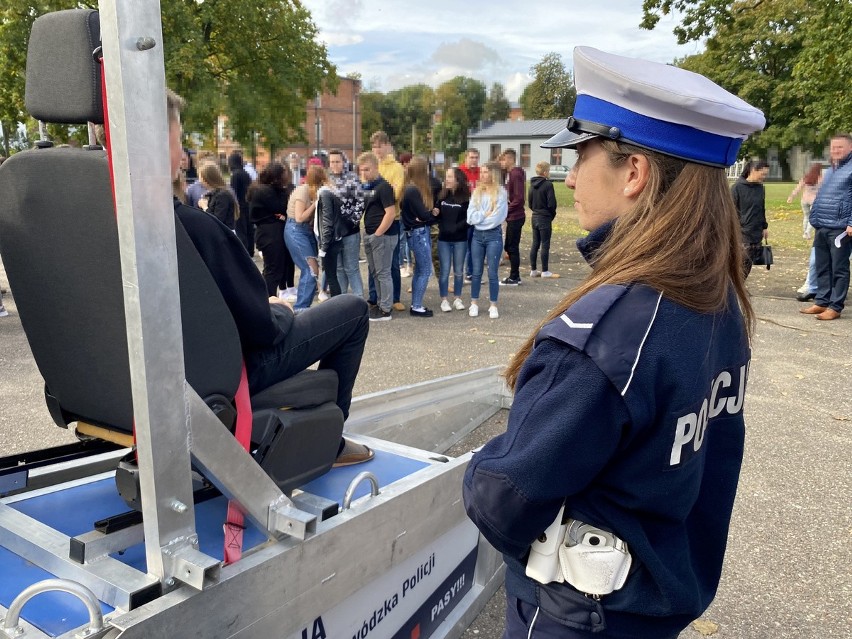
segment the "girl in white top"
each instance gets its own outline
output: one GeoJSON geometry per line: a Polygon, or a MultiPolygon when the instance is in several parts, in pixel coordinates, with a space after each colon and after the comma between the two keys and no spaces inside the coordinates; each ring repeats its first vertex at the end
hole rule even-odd
{"type": "Polygon", "coordinates": [[[481,168],[479,181],[472,195],[467,215],[468,224],[475,227],[471,243],[472,271],[470,317],[477,317],[479,313],[478,302],[484,266],[487,258],[488,270],[490,307],[489,317],[496,320],[499,316],[497,304],[499,290],[498,277],[498,267],[503,248],[501,225],[506,218],[508,209],[507,193],[502,184],[502,172],[497,162],[488,162],[481,168]]]}

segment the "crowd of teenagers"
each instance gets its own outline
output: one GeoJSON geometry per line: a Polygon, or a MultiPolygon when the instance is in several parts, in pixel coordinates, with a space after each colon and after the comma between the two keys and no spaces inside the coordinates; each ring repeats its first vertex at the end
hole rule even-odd
{"type": "Polygon", "coordinates": [[[216,161],[203,159],[198,167],[188,152],[182,157],[182,182],[175,187],[181,200],[210,214],[234,232],[251,256],[258,250],[263,260],[263,276],[269,296],[279,296],[299,311],[346,292],[368,299],[370,321],[388,320],[407,309],[402,301],[403,278],[410,278],[408,315],[429,318],[435,314],[424,302],[431,276],[436,275],[441,312],[466,311],[471,318],[480,314],[483,279],[487,273],[488,317],[497,320],[500,287],[521,285],[519,244],[528,206],[532,213],[531,277],[558,278],[549,268],[550,238],[557,205],[547,161],[537,165],[527,193],[527,177],[512,148],[503,152],[497,160],[481,164],[478,150],[468,149],[461,165],[447,168],[442,183],[426,158],[405,153],[396,158],[388,135],[380,130],[371,136],[371,150],[350,161],[341,150],[332,149],[325,158],[310,157],[304,165],[295,153],[265,166],[259,173],[235,151],[228,158],[229,185],[216,161]],[[368,280],[365,288],[360,267],[362,244],[368,268],[368,280]],[[500,279],[499,266],[508,263],[509,275],[500,279]],[[469,287],[469,302],[462,300],[466,282],[469,287]]]}

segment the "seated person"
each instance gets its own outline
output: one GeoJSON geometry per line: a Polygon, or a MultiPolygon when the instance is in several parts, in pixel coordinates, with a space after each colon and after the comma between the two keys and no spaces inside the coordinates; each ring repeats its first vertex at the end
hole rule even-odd
{"type": "MultiPolygon", "coordinates": [[[[183,226],[211,274],[232,314],[240,336],[251,394],[255,394],[300,372],[319,360],[319,367],[334,370],[339,378],[337,404],[343,413],[344,419],[348,417],[354,383],[359,369],[368,331],[368,310],[365,300],[352,295],[340,295],[318,306],[295,315],[291,306],[277,297],[267,297],[267,289],[262,276],[235,234],[216,219],[175,199],[174,204],[176,218],[183,226]]],[[[184,102],[177,94],[167,90],[171,175],[178,176],[182,152],[180,115],[184,102]]],[[[374,453],[367,447],[342,438],[335,466],[355,464],[371,459],[374,453]]]]}

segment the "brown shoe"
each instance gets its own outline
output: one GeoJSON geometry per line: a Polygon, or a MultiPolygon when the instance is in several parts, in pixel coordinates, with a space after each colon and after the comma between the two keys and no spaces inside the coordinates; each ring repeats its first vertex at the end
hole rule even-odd
{"type": "Polygon", "coordinates": [[[374,457],[374,452],[368,447],[362,444],[359,444],[344,438],[344,446],[342,450],[338,455],[332,467],[340,467],[358,464],[368,461],[374,457]]]}
{"type": "Polygon", "coordinates": [[[393,310],[399,311],[403,311],[405,310],[405,306],[400,302],[394,302],[392,306],[393,310]]]}
{"type": "Polygon", "coordinates": [[[829,308],[822,312],[816,315],[816,319],[821,320],[827,321],[834,320],[840,318],[841,313],[829,308]]]}
{"type": "Polygon", "coordinates": [[[822,313],[829,309],[827,307],[823,307],[815,305],[805,308],[799,309],[799,313],[817,315],[822,313]]]}

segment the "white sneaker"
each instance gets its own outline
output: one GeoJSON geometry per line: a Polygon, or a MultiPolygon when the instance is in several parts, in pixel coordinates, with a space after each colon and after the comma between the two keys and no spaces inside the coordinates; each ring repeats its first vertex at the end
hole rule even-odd
{"type": "Polygon", "coordinates": [[[447,299],[443,299],[440,306],[441,311],[446,312],[450,312],[452,311],[452,307],[447,299]]]}
{"type": "Polygon", "coordinates": [[[319,302],[323,302],[329,299],[330,298],[329,294],[324,291],[321,290],[318,295],[318,298],[319,302]]]}
{"type": "Polygon", "coordinates": [[[6,317],[10,314],[8,312],[3,305],[0,305],[0,317],[6,317]]]}
{"type": "Polygon", "coordinates": [[[470,317],[477,317],[479,313],[478,305],[472,303],[469,308],[469,313],[468,313],[470,317]]]}
{"type": "Polygon", "coordinates": [[[541,277],[544,278],[559,278],[560,276],[559,274],[550,272],[551,271],[545,271],[541,273],[541,277]]]}
{"type": "Polygon", "coordinates": [[[453,308],[456,310],[465,310],[465,307],[461,299],[462,298],[456,298],[453,302],[453,308]]]}
{"type": "Polygon", "coordinates": [[[804,285],[797,289],[797,293],[801,295],[805,295],[810,293],[810,289],[805,285],[804,285]]]}
{"type": "Polygon", "coordinates": [[[400,268],[400,276],[406,278],[411,277],[411,273],[409,267],[405,266],[400,268]]]}
{"type": "Polygon", "coordinates": [[[499,314],[498,309],[496,306],[491,306],[489,309],[489,315],[490,319],[495,319],[499,318],[499,314]]]}
{"type": "Polygon", "coordinates": [[[542,276],[542,272],[534,269],[530,271],[530,277],[533,278],[542,276]]]}

